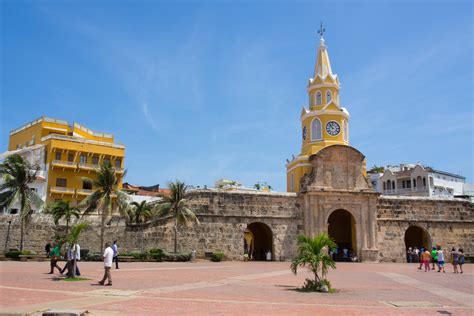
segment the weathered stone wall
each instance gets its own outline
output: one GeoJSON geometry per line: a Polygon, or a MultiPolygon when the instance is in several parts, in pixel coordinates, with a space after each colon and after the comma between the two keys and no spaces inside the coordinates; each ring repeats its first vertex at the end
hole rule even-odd
{"type": "Polygon", "coordinates": [[[467,201],[417,197],[391,197],[383,196],[378,199],[377,212],[377,225],[379,256],[380,261],[404,262],[406,257],[405,234],[406,230],[411,226],[417,226],[423,229],[428,233],[430,245],[433,246],[440,245],[444,249],[452,249],[450,247],[463,248],[467,256],[474,256],[474,204],[467,201]]]}
{"type": "MultiPolygon", "coordinates": [[[[192,192],[190,200],[190,208],[196,211],[201,224],[197,225],[181,226],[178,232],[178,251],[187,251],[196,250],[198,256],[202,257],[207,252],[222,250],[229,259],[242,259],[243,253],[243,238],[244,232],[248,225],[254,222],[264,223],[271,229],[273,236],[273,247],[272,251],[276,260],[287,260],[293,257],[296,246],[296,236],[302,232],[303,227],[299,204],[296,195],[291,193],[261,193],[223,192],[206,190],[192,192]]],[[[114,216],[109,222],[105,231],[105,241],[111,241],[117,239],[122,251],[128,251],[141,249],[142,243],[142,227],[138,225],[127,225],[124,219],[114,216]]],[[[156,219],[144,225],[143,230],[143,249],[161,248],[169,251],[173,251],[174,239],[173,220],[169,219],[156,219]]],[[[34,215],[26,231],[24,249],[42,252],[46,243],[54,236],[54,226],[49,215],[34,215]]],[[[0,216],[0,243],[4,246],[8,228],[8,221],[12,220],[9,237],[8,248],[18,247],[20,238],[18,216],[0,216]]],[[[99,220],[97,216],[89,216],[86,220],[91,223],[90,228],[84,232],[80,242],[83,249],[98,251],[100,243],[100,235],[99,220]]]]}
{"type": "MultiPolygon", "coordinates": [[[[178,235],[178,251],[196,250],[198,256],[202,257],[207,251],[223,250],[228,258],[236,260],[243,258],[243,235],[247,225],[256,222],[264,223],[271,229],[273,236],[273,252],[275,260],[289,260],[294,256],[296,249],[296,236],[304,232],[302,197],[294,194],[225,192],[202,190],[193,193],[190,201],[191,207],[196,211],[201,224],[180,228],[178,235]]],[[[428,232],[432,245],[441,244],[444,248],[463,247],[467,256],[474,256],[474,204],[464,201],[414,197],[388,197],[382,196],[377,199],[377,245],[380,261],[405,261],[404,235],[407,228],[413,225],[420,226],[428,232]]],[[[105,241],[117,239],[122,251],[140,250],[141,246],[141,226],[126,224],[124,219],[114,216],[108,223],[105,233],[105,241]]],[[[144,249],[159,248],[172,251],[174,236],[173,223],[171,219],[155,219],[143,227],[144,249]]],[[[24,248],[42,252],[46,243],[54,236],[54,225],[50,216],[38,214],[33,216],[26,232],[24,248]]],[[[19,217],[14,215],[0,215],[0,253],[4,250],[8,227],[8,221],[12,221],[7,248],[16,248],[19,244],[19,217]]],[[[80,240],[81,248],[98,251],[100,239],[99,219],[95,216],[88,216],[87,220],[92,224],[84,233],[80,240]]],[[[314,225],[319,225],[319,218],[314,218],[314,225]]]]}

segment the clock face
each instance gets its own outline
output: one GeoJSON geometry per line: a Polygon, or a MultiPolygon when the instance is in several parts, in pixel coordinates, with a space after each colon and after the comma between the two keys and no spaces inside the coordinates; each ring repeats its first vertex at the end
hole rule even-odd
{"type": "Polygon", "coordinates": [[[307,136],[307,129],[305,125],[303,128],[302,134],[303,140],[306,140],[307,136]]]}
{"type": "Polygon", "coordinates": [[[333,121],[329,121],[326,125],[326,132],[331,136],[337,136],[340,132],[340,126],[337,122],[333,121]]]}

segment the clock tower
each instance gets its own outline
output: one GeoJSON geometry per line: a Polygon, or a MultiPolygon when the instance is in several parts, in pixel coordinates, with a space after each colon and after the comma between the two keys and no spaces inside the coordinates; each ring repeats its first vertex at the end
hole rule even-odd
{"type": "Polygon", "coordinates": [[[317,54],[314,72],[314,76],[310,78],[307,86],[308,100],[308,107],[303,106],[300,119],[301,121],[301,153],[286,164],[287,176],[287,192],[299,192],[301,178],[306,174],[311,173],[311,165],[309,162],[309,157],[327,146],[336,145],[349,145],[349,114],[347,110],[341,106],[339,94],[340,86],[339,80],[337,75],[333,74],[328,53],[327,47],[323,38],[324,30],[321,25],[320,34],[320,44],[317,50],[317,54]]]}

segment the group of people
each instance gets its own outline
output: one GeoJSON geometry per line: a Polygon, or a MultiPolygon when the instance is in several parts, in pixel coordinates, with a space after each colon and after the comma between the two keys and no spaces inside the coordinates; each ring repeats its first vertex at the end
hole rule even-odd
{"type": "MultiPolygon", "coordinates": [[[[56,267],[61,275],[63,275],[67,269],[67,276],[70,277],[81,276],[80,271],[77,263],[80,259],[80,247],[78,243],[69,244],[66,248],[66,252],[64,256],[67,260],[65,265],[62,269],[58,264],[58,262],[61,258],[60,250],[61,246],[59,243],[48,243],[45,247],[46,256],[50,258],[50,265],[51,269],[49,274],[53,274],[56,267]]],[[[104,264],[104,275],[101,281],[97,282],[100,284],[110,286],[112,285],[111,269],[114,261],[115,261],[116,269],[119,269],[118,262],[118,250],[117,241],[114,240],[113,244],[106,243],[104,252],[102,256],[104,264]],[[108,280],[107,284],[104,283],[108,280]]]]}
{"type": "Polygon", "coordinates": [[[457,251],[454,246],[449,253],[445,253],[440,246],[433,247],[432,250],[426,249],[422,246],[419,250],[416,246],[415,248],[409,247],[407,250],[407,262],[412,263],[419,263],[418,269],[422,270],[423,266],[426,273],[431,270],[435,270],[435,264],[438,270],[437,272],[441,272],[445,273],[445,265],[448,258],[453,267],[454,273],[463,273],[463,265],[465,261],[464,251],[460,247],[457,251]],[[430,269],[430,263],[432,266],[430,269]]]}
{"type": "Polygon", "coordinates": [[[336,247],[336,248],[329,250],[329,254],[334,261],[351,262],[358,262],[358,258],[357,255],[352,248],[344,247],[342,247],[342,251],[340,247],[336,247]]]}

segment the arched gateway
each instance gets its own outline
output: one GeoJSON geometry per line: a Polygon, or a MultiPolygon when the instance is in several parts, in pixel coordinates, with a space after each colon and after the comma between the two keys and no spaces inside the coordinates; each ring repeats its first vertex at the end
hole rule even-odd
{"type": "Polygon", "coordinates": [[[336,243],[338,247],[338,257],[335,259],[342,259],[343,255],[343,250],[346,249],[347,251],[347,255],[351,252],[357,254],[356,221],[349,211],[343,209],[339,209],[332,212],[328,219],[328,232],[329,236],[333,238],[336,243]]]}
{"type": "Polygon", "coordinates": [[[418,226],[409,226],[405,233],[405,237],[404,237],[406,249],[410,247],[414,248],[415,247],[419,248],[423,246],[426,250],[431,248],[431,244],[430,237],[427,231],[422,228],[418,226]]]}
{"type": "Polygon", "coordinates": [[[313,236],[323,232],[328,232],[335,240],[341,251],[346,247],[349,253],[351,248],[360,261],[377,261],[378,257],[376,224],[377,216],[377,198],[379,194],[375,192],[365,176],[365,157],[356,149],[346,145],[332,145],[324,148],[308,158],[311,165],[311,172],[303,177],[302,181],[301,194],[304,199],[303,203],[304,223],[305,234],[313,236]]]}
{"type": "Polygon", "coordinates": [[[255,222],[248,225],[244,233],[244,253],[247,253],[252,260],[262,261],[267,259],[267,252],[270,251],[271,255],[271,260],[273,260],[273,235],[271,230],[269,226],[263,223],[259,222],[255,222]]]}

